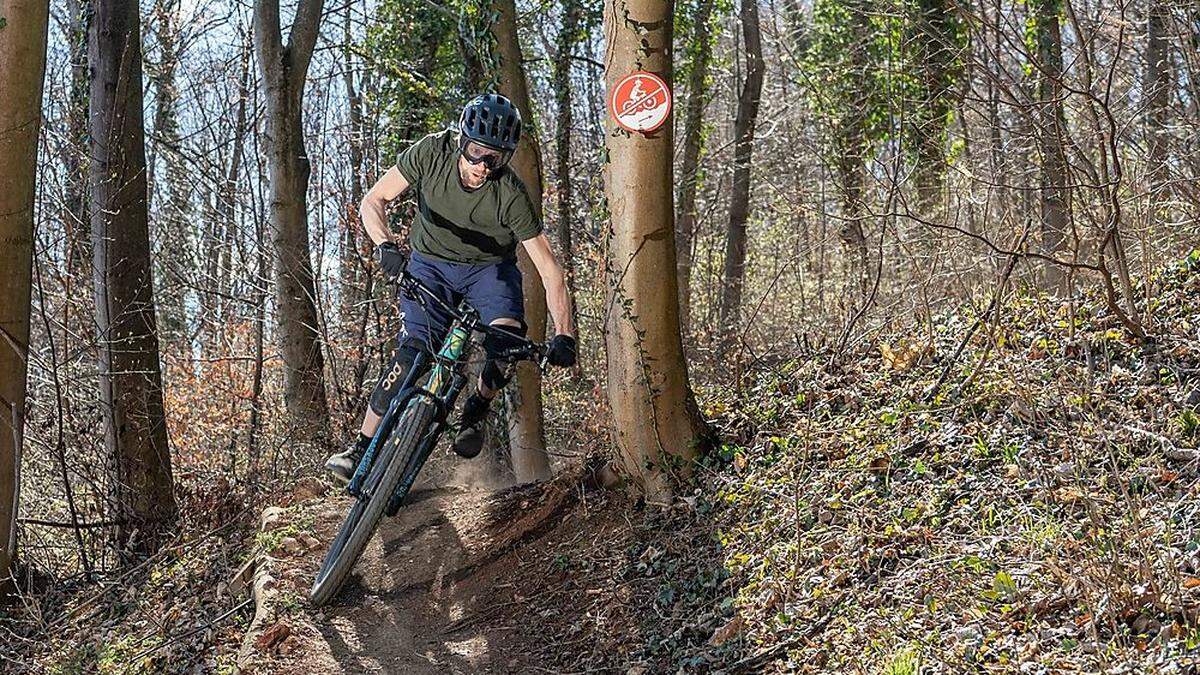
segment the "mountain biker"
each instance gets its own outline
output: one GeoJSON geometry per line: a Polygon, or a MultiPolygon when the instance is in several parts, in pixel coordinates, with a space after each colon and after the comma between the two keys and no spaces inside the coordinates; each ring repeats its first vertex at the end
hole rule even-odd
{"type": "MultiPolygon", "coordinates": [[[[522,117],[513,103],[501,95],[483,94],[464,105],[457,127],[425,136],[400,154],[394,167],[390,168],[366,194],[360,207],[363,226],[375,245],[375,256],[385,274],[395,277],[406,271],[426,285],[451,307],[464,299],[479,312],[481,321],[519,335],[525,335],[522,276],[516,264],[516,244],[523,246],[542,280],[556,333],[548,344],[547,359],[554,366],[571,367],[577,359],[570,299],[561,266],[552,251],[536,209],[523,183],[507,165],[519,143],[522,117]],[[386,204],[404,195],[412,187],[419,206],[408,237],[412,252],[407,262],[386,224],[386,204]]],[[[372,392],[358,438],[348,449],[330,456],[325,466],[335,477],[348,482],[418,353],[436,351],[449,328],[450,319],[443,310],[405,298],[401,302],[403,324],[395,352],[372,392]]],[[[492,399],[507,382],[506,366],[495,357],[507,347],[505,337],[488,334],[483,341],[487,359],[477,384],[464,403],[459,430],[452,446],[457,455],[470,458],[479,454],[484,442],[484,423],[492,399]]]]}

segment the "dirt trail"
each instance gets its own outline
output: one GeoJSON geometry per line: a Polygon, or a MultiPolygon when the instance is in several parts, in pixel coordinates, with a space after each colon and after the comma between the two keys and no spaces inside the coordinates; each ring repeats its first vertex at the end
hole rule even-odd
{"type": "Polygon", "coordinates": [[[307,591],[325,550],[351,501],[345,495],[321,494],[288,508],[287,516],[304,525],[294,538],[309,541],[308,549],[288,552],[279,546],[267,562],[278,584],[274,614],[250,640],[254,640],[253,660],[246,664],[247,671],[302,673],[385,672],[408,673],[492,673],[529,672],[537,636],[523,634],[519,615],[497,623],[496,615],[521,603],[520,590],[504,580],[516,560],[514,550],[553,527],[571,499],[571,491],[557,483],[495,491],[446,487],[417,490],[397,517],[384,520],[334,603],[316,611],[307,605],[307,591]]]}

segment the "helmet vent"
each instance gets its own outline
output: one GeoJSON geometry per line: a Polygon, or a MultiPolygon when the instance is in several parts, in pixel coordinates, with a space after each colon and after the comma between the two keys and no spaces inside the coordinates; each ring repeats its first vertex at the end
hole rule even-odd
{"type": "Polygon", "coordinates": [[[463,109],[459,122],[459,129],[466,140],[471,140],[497,149],[514,151],[520,139],[521,119],[519,111],[506,97],[495,94],[485,94],[472,99],[463,109]]]}

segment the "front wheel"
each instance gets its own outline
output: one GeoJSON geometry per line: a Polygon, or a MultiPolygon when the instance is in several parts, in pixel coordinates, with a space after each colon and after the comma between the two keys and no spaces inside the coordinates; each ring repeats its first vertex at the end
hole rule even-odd
{"type": "Polygon", "coordinates": [[[357,498],[342,524],[325,557],[310,593],[310,602],[315,608],[324,605],[335,596],[371,537],[392,495],[414,457],[420,450],[422,441],[436,414],[435,404],[424,396],[417,396],[410,401],[394,427],[364,483],[365,490],[370,496],[357,498]]]}

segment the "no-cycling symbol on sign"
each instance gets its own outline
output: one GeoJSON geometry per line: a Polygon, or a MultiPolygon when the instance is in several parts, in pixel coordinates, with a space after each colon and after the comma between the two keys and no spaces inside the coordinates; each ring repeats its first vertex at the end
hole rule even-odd
{"type": "Polygon", "coordinates": [[[620,127],[628,131],[646,133],[659,128],[668,118],[672,106],[671,93],[665,82],[655,74],[643,71],[637,71],[621,79],[613,88],[608,101],[609,112],[620,127]]]}

